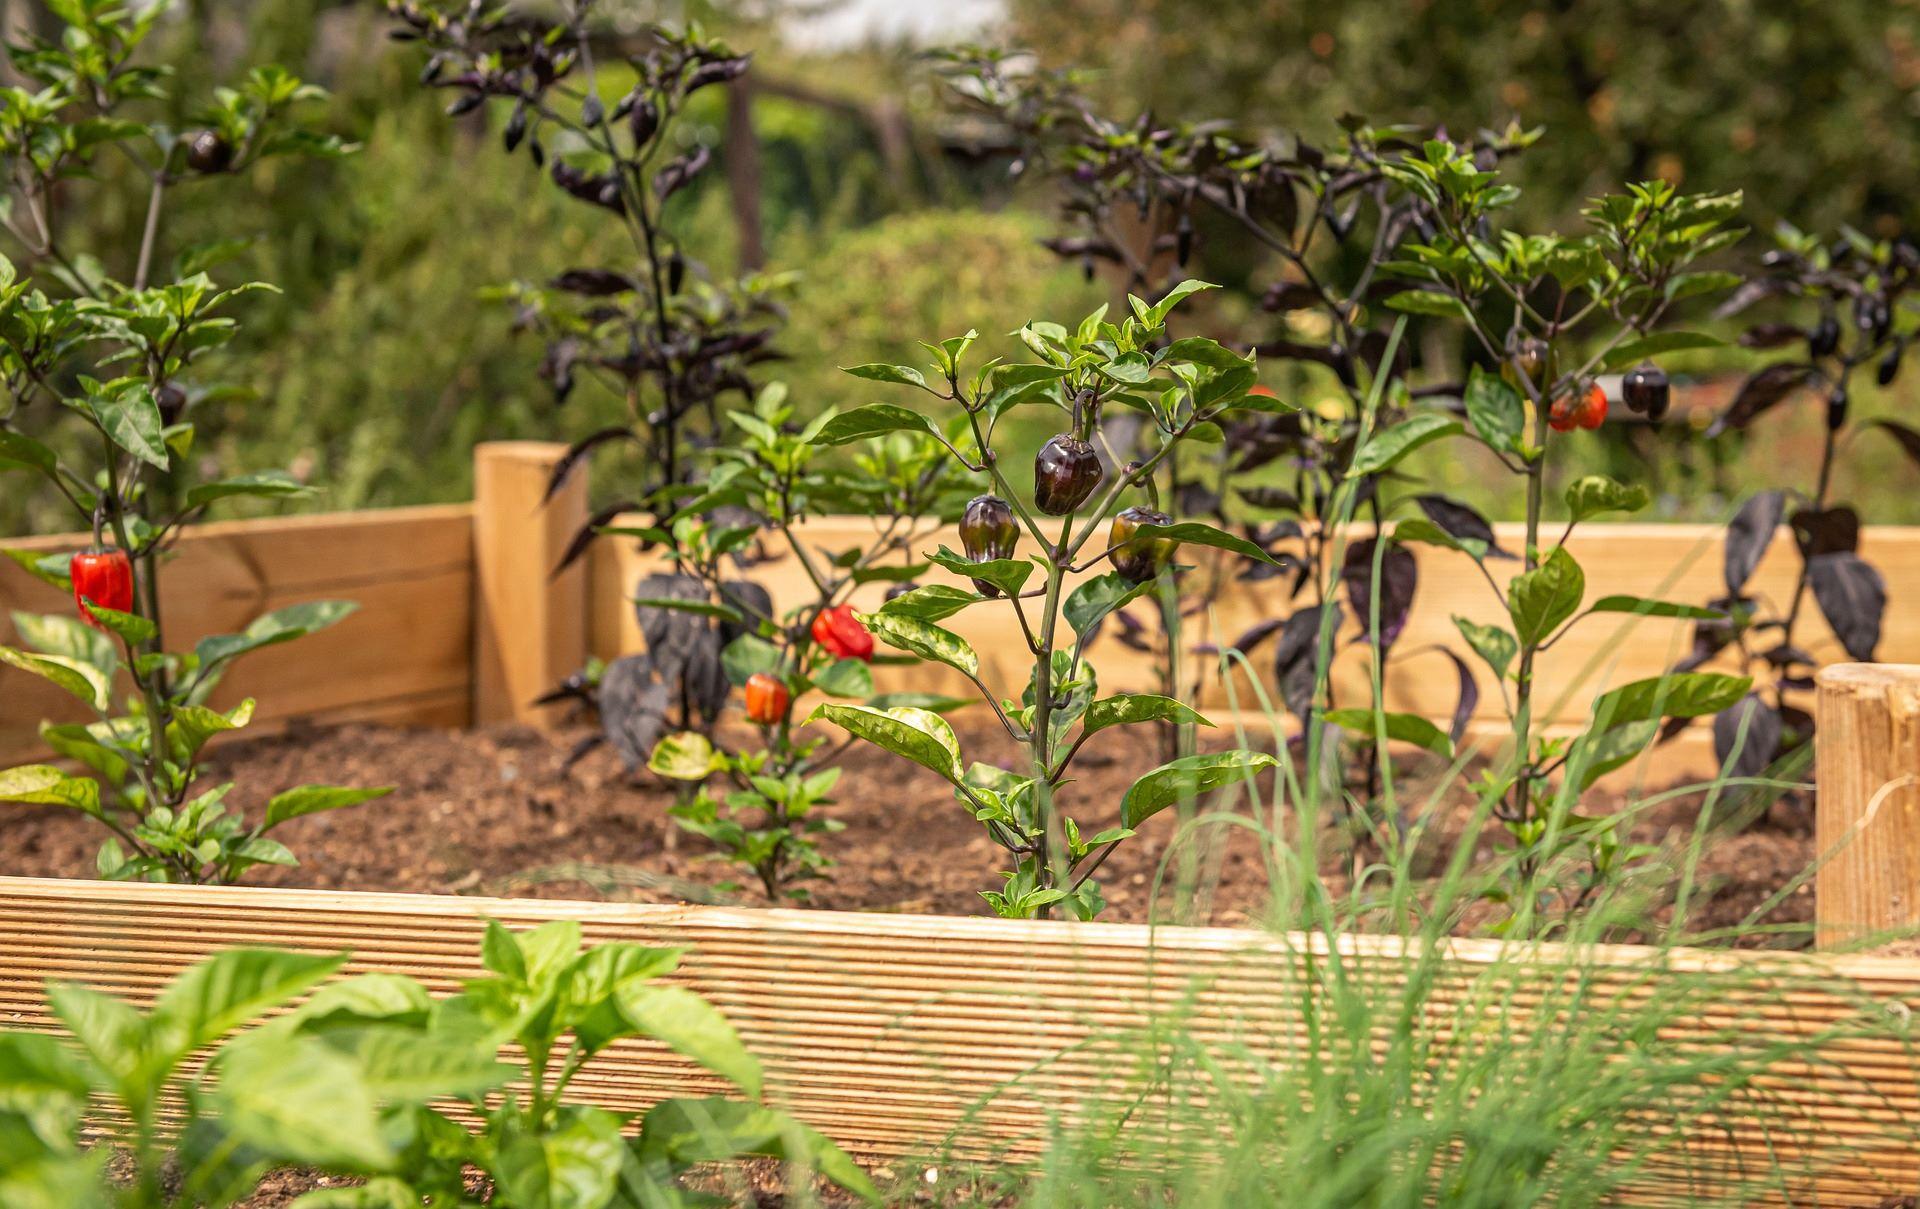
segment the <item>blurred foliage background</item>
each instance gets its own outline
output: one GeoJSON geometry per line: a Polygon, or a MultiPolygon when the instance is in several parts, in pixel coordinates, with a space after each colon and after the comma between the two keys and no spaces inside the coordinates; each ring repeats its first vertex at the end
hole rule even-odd
{"type": "MultiPolygon", "coordinates": [[[[1713,0],[1685,5],[1626,0],[1526,4],[1502,0],[1260,0],[1226,9],[1197,0],[1009,0],[989,4],[985,40],[1040,48],[1048,66],[1082,65],[1111,112],[1231,120],[1329,138],[1344,111],[1466,130],[1519,119],[1548,133],[1517,169],[1529,222],[1570,222],[1585,198],[1625,179],[1666,176],[1693,190],[1745,188],[1757,228],[1783,217],[1819,230],[1850,222],[1877,236],[1912,226],[1920,182],[1920,0],[1713,0]]],[[[500,113],[444,117],[445,95],[417,85],[418,50],[387,40],[383,6],[363,0],[183,0],[155,44],[160,59],[191,82],[225,77],[254,62],[279,62],[334,91],[327,126],[363,146],[338,162],[273,162],[245,189],[180,192],[164,237],[174,247],[221,235],[249,241],[222,278],[261,277],[284,291],[252,300],[222,372],[256,396],[203,413],[200,455],[230,465],[284,465],[326,487],[309,508],[358,508],[467,498],[472,443],[484,439],[579,436],[616,418],[616,401],[583,388],[559,409],[535,374],[540,342],[513,334],[509,310],[478,295],[515,277],[541,279],[587,259],[610,225],[498,151],[500,113]]],[[[749,95],[703,92],[699,134],[729,163],[748,128],[759,177],[750,221],[722,163],[674,200],[695,253],[717,264],[799,272],[779,375],[810,405],[871,401],[865,387],[837,371],[852,362],[917,359],[914,341],[980,327],[990,348],[1028,317],[1075,318],[1111,293],[1038,245],[1056,226],[1047,188],[1009,179],[1003,162],[965,153],[966,130],[907,41],[819,44],[794,34],[792,9],[857,20],[872,0],[750,0],[696,12],[757,56],[749,95]],[[746,104],[751,124],[729,123],[728,104],[746,104]]],[[[1655,477],[1666,515],[1718,518],[1736,494],[1777,473],[1820,428],[1813,404],[1772,417],[1741,448],[1735,436],[1708,443],[1682,422],[1636,451],[1620,433],[1591,436],[1593,468],[1655,477]]],[[[1234,338],[1268,277],[1239,244],[1204,239],[1195,273],[1235,285],[1201,313],[1209,335],[1234,338]]],[[[1871,520],[1920,521],[1912,470],[1892,447],[1864,440],[1848,471],[1871,520]]],[[[76,202],[89,250],[111,266],[130,257],[144,194],[110,179],[76,202]]],[[[0,532],[65,528],[65,520],[12,475],[0,500],[0,532]]],[[[1430,465],[1445,486],[1501,514],[1513,511],[1474,465],[1430,465]]],[[[0,0],[9,28],[45,27],[38,0],[0,0]]],[[[627,3],[631,15],[683,18],[683,5],[627,3]]],[[[1670,366],[1707,372],[1741,356],[1737,350],[1670,366]]],[[[1317,384],[1296,371],[1273,385],[1309,395],[1317,384]]],[[[1859,408],[1903,410],[1901,400],[1860,398],[1859,408]]]]}

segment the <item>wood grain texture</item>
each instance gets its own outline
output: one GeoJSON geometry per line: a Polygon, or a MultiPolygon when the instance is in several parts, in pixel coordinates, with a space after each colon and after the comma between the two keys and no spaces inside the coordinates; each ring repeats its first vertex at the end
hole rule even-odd
{"type": "Polygon", "coordinates": [[[474,540],[476,571],[473,722],[481,724],[515,720],[544,726],[556,724],[564,710],[532,704],[586,662],[586,568],[577,563],[558,575],[553,573],[567,546],[588,517],[586,475],[577,473],[549,500],[545,498],[550,478],[568,447],[557,442],[485,442],[475,448],[474,540]]]}
{"type": "MultiPolygon", "coordinates": [[[[143,1003],[185,966],[224,946],[264,943],[314,952],[352,951],[350,970],[407,972],[445,993],[475,973],[483,918],[522,928],[561,918],[582,920],[587,940],[691,945],[679,977],[720,1006],[766,1065],[770,1097],[866,1157],[913,1157],[940,1149],[961,1129],[960,1155],[1029,1154],[1043,1143],[1049,1117],[1118,1091],[1104,1059],[1129,1031],[1177,1020],[1184,1036],[1231,1054],[1253,1052],[1274,1063],[1300,1059],[1305,958],[1368,980],[1395,1004],[1421,950],[1398,938],[1273,935],[1241,931],[814,912],[231,888],[197,888],[0,878],[0,1019],[7,1027],[58,1030],[41,997],[45,978],[75,979],[143,1003]]],[[[1694,1204],[1733,1172],[1781,1155],[1795,1175],[1762,1202],[1869,1204],[1920,1185],[1920,1092],[1904,1019],[1920,998],[1920,961],[1878,958],[1798,958],[1687,950],[1530,948],[1525,966],[1503,965],[1498,944],[1463,940],[1448,945],[1424,1008],[1434,1035],[1471,1041],[1490,1019],[1478,1006],[1493,997],[1549,1019],[1571,1010],[1625,1011],[1653,996],[1667,997],[1667,1047],[1783,1054],[1749,1092],[1682,1130],[1661,1102],[1648,1103],[1646,1130],[1668,1140],[1644,1168],[1641,1200],[1694,1204]],[[1673,1013],[1675,987],[1690,986],[1691,1013],[1673,1013]]],[[[615,1110],[637,1110],[665,1096],[721,1091],[718,1083],[657,1046],[622,1042],[587,1068],[573,1086],[583,1096],[615,1110]]]]}
{"type": "MultiPolygon", "coordinates": [[[[330,630],[248,655],[228,674],[213,702],[223,708],[251,695],[260,703],[249,735],[298,719],[323,722],[375,716],[398,723],[432,725],[464,720],[470,698],[473,573],[471,505],[459,504],[207,524],[187,530],[162,572],[162,609],[169,646],[188,649],[204,635],[238,631],[261,613],[304,601],[337,597],[358,602],[360,610],[330,630]]],[[[31,758],[40,751],[37,731],[40,720],[89,721],[83,706],[31,676],[9,670],[0,674],[0,762],[31,758]]],[[[0,644],[16,642],[12,612],[68,612],[73,602],[8,561],[0,561],[0,644]]],[[[9,549],[61,551],[85,547],[88,536],[69,534],[7,541],[9,549]]]]}
{"type": "Polygon", "coordinates": [[[1876,933],[1920,926],[1920,664],[1834,664],[1818,672],[1816,692],[1817,776],[1819,787],[1815,811],[1816,852],[1831,853],[1816,882],[1817,940],[1823,945],[1847,944],[1876,933]]]}
{"type": "MultiPolygon", "coordinates": [[[[1482,624],[1510,624],[1475,565],[1462,554],[1415,545],[1420,581],[1414,607],[1384,681],[1389,708],[1448,722],[1457,701],[1457,672],[1439,647],[1468,659],[1480,681],[1481,695],[1471,734],[1488,754],[1510,738],[1498,693],[1486,669],[1468,650],[1451,620],[1457,615],[1482,624]]],[[[1599,692],[1632,680],[1661,675],[1690,650],[1690,621],[1597,615],[1582,622],[1543,659],[1538,675],[1537,714],[1549,732],[1571,732],[1599,692]]],[[[1627,594],[1701,604],[1724,594],[1719,526],[1591,523],[1576,531],[1568,547],[1585,568],[1589,604],[1603,595],[1627,594]]],[[[1920,602],[1920,527],[1867,527],[1860,552],[1885,575],[1890,603],[1877,656],[1889,662],[1920,662],[1920,607],[1901,607],[1920,602]]],[[[628,542],[601,541],[592,556],[590,638],[593,652],[607,659],[638,650],[642,641],[627,598],[636,579],[661,564],[628,542]]],[[[1010,608],[1001,603],[975,606],[942,623],[969,640],[980,655],[983,678],[1005,696],[1017,696],[1024,681],[1026,652],[1010,608]]],[[[1189,645],[1228,644],[1256,624],[1294,612],[1285,577],[1256,582],[1231,581],[1208,613],[1189,619],[1189,645]]],[[[1214,672],[1203,679],[1197,704],[1208,714],[1260,708],[1262,694],[1275,701],[1272,638],[1250,656],[1258,687],[1241,669],[1227,681],[1214,672]]],[[[1648,758],[1612,775],[1614,783],[1633,777],[1707,776],[1716,769],[1706,728],[1697,726],[1686,739],[1656,748],[1648,758]]],[[[1105,636],[1093,648],[1102,691],[1158,691],[1153,659],[1105,636]]],[[[1784,614],[1798,578],[1798,556],[1784,526],[1750,582],[1749,593],[1784,614]]],[[[943,668],[875,669],[881,691],[974,692],[962,677],[943,668]]],[[[826,518],[801,527],[803,540],[828,551],[870,541],[877,522],[861,518],[826,518]]],[[[772,590],[777,608],[802,600],[812,589],[789,556],[751,571],[772,590]]],[[[1335,692],[1341,702],[1365,701],[1369,676],[1363,647],[1348,647],[1335,664],[1335,692]]],[[[1800,644],[1822,661],[1846,656],[1811,600],[1803,608],[1800,644]]],[[[1486,566],[1503,588],[1520,569],[1519,561],[1491,560],[1486,566]]],[[[1503,547],[1519,549],[1523,525],[1495,526],[1503,547]]],[[[854,597],[863,608],[877,606],[887,586],[876,583],[854,597]]],[[[1214,552],[1188,547],[1180,557],[1205,568],[1215,563],[1214,552]]],[[[922,542],[922,550],[960,544],[950,529],[922,542]]],[[[936,567],[924,580],[943,583],[954,578],[936,567]]],[[[1730,654],[1706,667],[1733,671],[1730,654]]],[[[1144,606],[1133,607],[1141,622],[1157,627],[1144,606]]],[[[1350,614],[1343,637],[1358,633],[1350,614]]]]}

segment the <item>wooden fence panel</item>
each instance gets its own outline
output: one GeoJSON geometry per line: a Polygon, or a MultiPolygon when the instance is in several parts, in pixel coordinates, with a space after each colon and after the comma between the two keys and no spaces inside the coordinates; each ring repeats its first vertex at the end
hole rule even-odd
{"type": "MultiPolygon", "coordinates": [[[[472,505],[462,504],[208,524],[187,530],[162,575],[162,613],[170,646],[186,649],[204,635],[237,631],[263,612],[312,599],[341,598],[359,602],[359,611],[331,629],[241,659],[214,697],[222,708],[252,694],[260,700],[254,731],[297,718],[326,722],[362,719],[421,725],[465,725],[470,715],[473,617],[472,505]]],[[[39,750],[37,728],[41,719],[86,720],[86,710],[58,690],[24,674],[9,672],[0,684],[0,761],[27,758],[39,750]]],[[[16,642],[12,612],[70,612],[73,602],[8,561],[0,562],[0,644],[16,642]]],[[[44,551],[79,549],[89,539],[71,534],[9,541],[8,548],[44,551]]]]}
{"type": "MultiPolygon", "coordinates": [[[[444,993],[475,972],[484,917],[519,929],[562,918],[582,920],[589,944],[615,940],[690,945],[680,977],[723,1009],[766,1066],[769,1095],[858,1155],[911,1158],[942,1146],[964,1124],[963,1154],[1030,1153],[1043,1142],[1049,1116],[1115,1090],[1101,1045],[1178,1011],[1183,1037],[1263,1052],[1276,1063],[1314,1052],[1301,1033],[1302,955],[1328,965],[1323,939],[1242,931],[823,912],[0,879],[0,1019],[7,1027],[58,1030],[43,1004],[44,979],[72,979],[144,1003],[185,966],[223,947],[253,943],[354,955],[349,970],[407,972],[444,993]]],[[[1471,1038],[1483,994],[1552,1016],[1572,1003],[1607,1012],[1659,993],[1670,970],[1712,979],[1687,993],[1700,1014],[1673,1018],[1661,1037],[1668,1047],[1799,1047],[1747,1093],[1680,1135],[1643,1171],[1647,1201],[1697,1204],[1731,1170],[1756,1175],[1776,1155],[1801,1177],[1771,1192],[1779,1203],[1871,1204],[1920,1186],[1920,1094],[1904,1023],[1920,994],[1920,961],[1888,958],[1791,959],[1751,954],[1616,947],[1573,953],[1548,945],[1526,951],[1532,973],[1519,980],[1492,941],[1457,941],[1447,948],[1436,989],[1423,1000],[1435,1026],[1471,1038]]],[[[655,1045],[623,1042],[593,1062],[572,1085],[583,1096],[614,1110],[636,1111],[666,1096],[720,1091],[718,1082],[655,1045]]],[[[1350,976],[1375,982],[1393,1001],[1419,950],[1393,937],[1343,937],[1339,950],[1350,976]]],[[[1650,1134],[1675,1127],[1664,1103],[1648,1103],[1650,1134]]]]}

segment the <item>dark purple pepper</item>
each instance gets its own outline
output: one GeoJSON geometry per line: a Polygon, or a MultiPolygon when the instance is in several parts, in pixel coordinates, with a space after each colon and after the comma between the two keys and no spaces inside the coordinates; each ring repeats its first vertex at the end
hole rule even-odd
{"type": "Polygon", "coordinates": [[[1073,512],[1087,501],[1104,476],[1098,455],[1088,442],[1070,433],[1055,435],[1036,455],[1034,473],[1034,496],[1037,507],[1048,515],[1063,516],[1073,512]]]}
{"type": "Polygon", "coordinates": [[[188,398],[185,391],[175,383],[168,381],[160,384],[155,390],[155,401],[164,426],[170,426],[178,422],[185,411],[188,402],[188,398]]]}
{"type": "Polygon", "coordinates": [[[1895,342],[1877,366],[1876,381],[1882,387],[1889,386],[1898,375],[1904,350],[1904,340],[1895,342]]]}
{"type": "Polygon", "coordinates": [[[650,99],[641,97],[632,107],[628,115],[629,131],[635,145],[643,145],[649,141],[658,128],[659,116],[657,108],[650,99]]]}
{"type": "Polygon", "coordinates": [[[889,587],[884,596],[885,601],[892,601],[912,591],[917,590],[920,586],[917,582],[910,580],[898,583],[889,587]]]}
{"type": "Polygon", "coordinates": [[[205,129],[193,134],[188,141],[186,155],[187,163],[194,171],[204,174],[216,174],[224,172],[230,167],[233,159],[233,145],[217,130],[205,129]]]}
{"type": "Polygon", "coordinates": [[[1810,356],[1817,359],[1832,355],[1837,348],[1839,339],[1839,325],[1830,314],[1822,318],[1811,331],[1808,339],[1810,356]]]}
{"type": "MultiPolygon", "coordinates": [[[[964,553],[968,559],[976,562],[1010,558],[1017,544],[1018,528],[1011,506],[1003,499],[990,494],[974,497],[965,507],[959,525],[959,533],[964,553]]],[[[993,585],[975,578],[972,582],[976,589],[987,597],[998,597],[1001,591],[993,585]]]]}
{"type": "Polygon", "coordinates": [[[1666,413],[1670,399],[1670,381],[1665,372],[1651,362],[1643,362],[1625,375],[1622,382],[1622,399],[1630,410],[1657,419],[1666,413]]]}
{"type": "Polygon", "coordinates": [[[1848,393],[1844,386],[1836,386],[1827,400],[1826,423],[1829,432],[1836,431],[1845,425],[1848,416],[1849,402],[1848,393]]]}
{"type": "Polygon", "coordinates": [[[1164,513],[1142,507],[1130,507],[1115,516],[1110,526],[1108,548],[1113,566],[1121,576],[1134,583],[1141,583],[1156,577],[1170,562],[1179,543],[1169,538],[1142,538],[1134,536],[1141,525],[1167,526],[1172,524],[1172,518],[1164,513]]]}

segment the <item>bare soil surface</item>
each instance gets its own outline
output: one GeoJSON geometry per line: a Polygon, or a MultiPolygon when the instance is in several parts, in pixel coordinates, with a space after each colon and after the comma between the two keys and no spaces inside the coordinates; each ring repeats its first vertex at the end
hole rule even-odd
{"type": "MultiPolygon", "coordinates": [[[[756,889],[727,889],[742,873],[714,857],[706,840],[678,831],[666,814],[673,791],[647,773],[634,778],[604,749],[565,771],[565,759],[584,728],[550,735],[516,725],[461,732],[355,725],[298,731],[219,747],[211,754],[208,785],[231,779],[243,810],[286,788],[307,783],[396,786],[393,795],[364,806],[297,819],[273,833],[301,858],[298,867],[256,869],[249,883],[313,888],[756,905],[766,902],[756,889]]],[[[825,880],[809,883],[812,905],[827,909],[956,914],[988,913],[978,891],[999,886],[1002,854],[935,775],[877,749],[855,744],[841,760],[844,772],[826,813],[846,828],[820,840],[836,863],[825,880]]],[[[1211,827],[1175,847],[1177,821],[1169,810],[1114,852],[1097,876],[1110,903],[1103,920],[1236,925],[1261,922],[1270,902],[1266,844],[1247,827],[1211,827]],[[1174,893],[1183,872],[1195,879],[1196,894],[1174,893]]],[[[1810,802],[1788,798],[1744,830],[1715,830],[1705,843],[1692,919],[1695,931],[1736,925],[1812,862],[1810,802]]],[[[88,818],[56,808],[15,808],[0,823],[0,873],[57,877],[91,877],[101,834],[88,818]]],[[[1062,800],[1088,834],[1113,824],[1126,787],[1161,758],[1150,737],[1110,731],[1083,750],[1062,800]]],[[[1701,801],[1692,795],[1640,811],[1631,833],[1640,844],[1684,846],[1701,801]]],[[[1428,845],[1436,858],[1451,850],[1471,805],[1467,789],[1455,784],[1440,793],[1428,845]]],[[[1016,749],[1003,733],[962,717],[959,728],[967,757],[1012,765],[1016,749]]],[[[1811,886],[1802,886],[1766,915],[1767,924],[1803,924],[1811,917],[1811,886]]],[[[1331,831],[1323,845],[1329,881],[1339,886],[1352,859],[1331,831]]],[[[1417,771],[1399,790],[1402,802],[1424,803],[1435,795],[1417,771]]],[[[1620,809],[1620,800],[1583,803],[1587,813],[1620,809]]],[[[1797,943],[1791,931],[1771,943],[1797,943]]]]}

